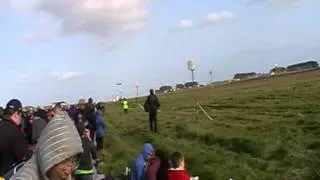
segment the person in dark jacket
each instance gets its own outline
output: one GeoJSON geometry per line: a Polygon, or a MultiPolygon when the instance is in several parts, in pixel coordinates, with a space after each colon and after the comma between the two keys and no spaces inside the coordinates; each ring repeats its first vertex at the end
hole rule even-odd
{"type": "Polygon", "coordinates": [[[68,109],[68,113],[72,120],[75,121],[77,117],[78,111],[77,113],[77,109],[75,105],[70,105],[72,106],[68,109]]]}
{"type": "Polygon", "coordinates": [[[97,152],[93,142],[90,138],[90,130],[88,129],[80,129],[80,133],[82,133],[82,137],[81,137],[83,149],[83,153],[80,158],[79,166],[77,167],[76,174],[76,180],[92,180],[93,178],[94,171],[93,168],[93,164],[92,160],[96,162],[98,161],[97,156],[97,152]]]}
{"type": "Polygon", "coordinates": [[[106,129],[105,120],[103,116],[103,112],[101,110],[97,110],[96,115],[96,129],[97,127],[96,132],[96,137],[97,151],[101,151],[99,150],[103,149],[104,140],[105,132],[106,134],[106,129]]]}
{"type": "Polygon", "coordinates": [[[89,125],[88,127],[91,129],[89,129],[91,133],[91,139],[94,139],[95,131],[96,131],[95,116],[95,106],[94,106],[92,98],[89,98],[88,102],[85,107],[85,111],[83,115],[84,115],[85,119],[88,121],[89,125]]]}
{"type": "Polygon", "coordinates": [[[157,113],[160,106],[160,104],[158,98],[154,93],[153,89],[150,90],[150,94],[147,98],[144,104],[144,107],[145,111],[149,113],[149,123],[150,131],[156,133],[158,131],[157,122],[157,113]]]}
{"type": "Polygon", "coordinates": [[[44,119],[42,110],[38,110],[38,111],[35,115],[32,125],[32,140],[33,144],[36,144],[43,130],[46,126],[48,121],[45,119],[44,119]]]}
{"type": "Polygon", "coordinates": [[[28,149],[28,144],[24,136],[20,127],[21,122],[22,110],[22,105],[20,101],[16,99],[13,99],[8,102],[5,109],[4,114],[4,119],[0,123],[0,130],[1,134],[0,139],[0,176],[4,177],[3,176],[16,165],[26,160],[31,157],[31,153],[28,149]]]}

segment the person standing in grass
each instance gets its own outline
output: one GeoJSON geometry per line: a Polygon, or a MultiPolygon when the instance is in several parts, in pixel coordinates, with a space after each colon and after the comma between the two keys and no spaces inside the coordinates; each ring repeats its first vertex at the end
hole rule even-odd
{"type": "Polygon", "coordinates": [[[124,112],[126,115],[128,112],[129,106],[128,102],[126,98],[124,98],[122,104],[124,112]]]}
{"type": "Polygon", "coordinates": [[[152,89],[150,89],[150,94],[147,98],[144,104],[144,107],[145,111],[149,113],[149,123],[150,131],[153,132],[157,133],[158,132],[157,121],[157,113],[159,109],[160,105],[158,97],[154,94],[154,90],[152,89]]]}

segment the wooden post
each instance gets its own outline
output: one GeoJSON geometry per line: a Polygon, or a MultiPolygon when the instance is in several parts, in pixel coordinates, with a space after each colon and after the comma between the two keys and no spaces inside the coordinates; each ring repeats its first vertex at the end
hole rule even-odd
{"type": "Polygon", "coordinates": [[[198,107],[200,108],[202,112],[206,115],[209,120],[213,120],[213,119],[204,109],[198,101],[197,103],[198,107]]]}

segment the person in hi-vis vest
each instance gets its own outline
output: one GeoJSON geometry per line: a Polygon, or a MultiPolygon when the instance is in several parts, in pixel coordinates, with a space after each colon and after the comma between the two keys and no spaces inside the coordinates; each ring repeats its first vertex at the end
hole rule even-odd
{"type": "Polygon", "coordinates": [[[124,112],[126,115],[128,112],[129,106],[128,102],[126,98],[124,98],[122,104],[124,112]]]}

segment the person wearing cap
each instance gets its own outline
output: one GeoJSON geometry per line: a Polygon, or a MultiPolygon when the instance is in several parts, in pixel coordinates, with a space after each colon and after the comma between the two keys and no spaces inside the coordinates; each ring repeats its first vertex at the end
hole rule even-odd
{"type": "Polygon", "coordinates": [[[0,139],[0,176],[2,176],[16,165],[26,160],[31,156],[31,152],[29,150],[27,141],[24,136],[20,127],[21,126],[22,106],[21,102],[17,99],[13,99],[8,102],[4,111],[3,119],[0,123],[0,130],[1,134],[0,139]]]}
{"type": "Polygon", "coordinates": [[[52,120],[48,123],[46,127],[42,132],[37,145],[36,150],[31,159],[26,162],[9,180],[69,180],[74,179],[75,175],[75,170],[77,169],[82,152],[83,154],[82,142],[78,132],[75,126],[66,112],[61,111],[61,112],[56,113],[52,120]]]}

